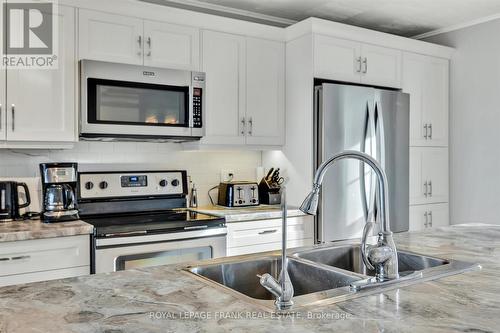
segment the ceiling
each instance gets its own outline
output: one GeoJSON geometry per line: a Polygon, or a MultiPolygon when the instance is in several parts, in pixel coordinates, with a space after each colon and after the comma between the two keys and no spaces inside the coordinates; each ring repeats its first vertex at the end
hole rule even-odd
{"type": "Polygon", "coordinates": [[[280,26],[286,26],[310,17],[316,17],[403,36],[410,37],[439,29],[461,24],[500,13],[500,0],[494,0],[142,0],[144,1],[190,9],[253,21],[259,21],[280,26]]]}

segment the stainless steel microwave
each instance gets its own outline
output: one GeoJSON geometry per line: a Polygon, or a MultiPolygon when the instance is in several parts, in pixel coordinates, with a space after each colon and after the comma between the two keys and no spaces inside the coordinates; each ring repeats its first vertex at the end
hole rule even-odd
{"type": "Polygon", "coordinates": [[[80,122],[80,135],[82,139],[95,140],[182,141],[199,140],[204,134],[204,114],[205,74],[200,72],[112,63],[88,60],[81,60],[80,65],[81,103],[80,122]]]}

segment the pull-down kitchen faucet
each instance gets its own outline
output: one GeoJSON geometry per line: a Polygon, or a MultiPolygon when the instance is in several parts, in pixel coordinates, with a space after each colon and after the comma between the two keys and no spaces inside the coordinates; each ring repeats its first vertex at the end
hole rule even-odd
{"type": "Polygon", "coordinates": [[[321,164],[316,172],[314,179],[313,188],[302,204],[300,210],[307,214],[316,215],[319,201],[319,195],[324,176],[327,170],[337,161],[344,159],[357,159],[367,164],[375,171],[378,180],[377,185],[378,200],[380,207],[378,212],[382,226],[382,230],[378,235],[378,240],[376,245],[367,245],[367,241],[375,222],[367,221],[364,227],[361,248],[361,253],[363,261],[369,270],[375,270],[375,279],[357,281],[351,284],[352,289],[356,290],[375,284],[373,283],[382,282],[399,278],[398,269],[398,257],[396,247],[390,229],[390,223],[388,213],[388,185],[386,175],[379,163],[369,155],[356,151],[345,151],[335,155],[321,164]]]}

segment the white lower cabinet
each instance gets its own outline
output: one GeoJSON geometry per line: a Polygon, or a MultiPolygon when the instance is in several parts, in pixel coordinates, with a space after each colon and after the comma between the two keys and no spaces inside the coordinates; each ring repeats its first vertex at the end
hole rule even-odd
{"type": "Polygon", "coordinates": [[[441,204],[420,205],[414,206],[410,206],[410,231],[418,231],[431,228],[441,227],[449,225],[449,207],[448,203],[443,203],[441,204]]]}
{"type": "Polygon", "coordinates": [[[85,275],[90,273],[90,235],[80,235],[76,236],[43,239],[29,240],[0,243],[0,286],[40,281],[85,275]]]}
{"type": "MultiPolygon", "coordinates": [[[[277,250],[281,249],[281,240],[282,234],[281,219],[271,219],[267,220],[262,220],[241,222],[227,223],[228,234],[227,239],[227,255],[230,256],[247,254],[277,250]]],[[[287,247],[290,248],[313,245],[314,241],[314,221],[312,217],[306,216],[301,217],[291,217],[287,219],[287,247]]]]}
{"type": "Polygon", "coordinates": [[[449,175],[448,148],[410,147],[410,204],[414,205],[449,202],[449,175]]]}

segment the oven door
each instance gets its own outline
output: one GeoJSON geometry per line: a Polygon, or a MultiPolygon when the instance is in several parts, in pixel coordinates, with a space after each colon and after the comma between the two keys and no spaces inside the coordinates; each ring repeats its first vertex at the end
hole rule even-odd
{"type": "Polygon", "coordinates": [[[175,233],[138,236],[120,237],[96,240],[94,265],[93,272],[98,273],[112,272],[117,271],[136,268],[173,264],[222,257],[226,256],[226,240],[227,228],[214,228],[197,231],[190,231],[175,233]]]}
{"type": "MultiPolygon", "coordinates": [[[[86,60],[82,60],[80,65],[81,75],[81,117],[80,136],[87,138],[162,138],[183,138],[201,136],[198,127],[193,133],[193,127],[198,124],[197,118],[193,119],[193,99],[192,72],[187,71],[110,63],[86,60]]],[[[197,92],[203,90],[197,87],[197,92]]]]}

